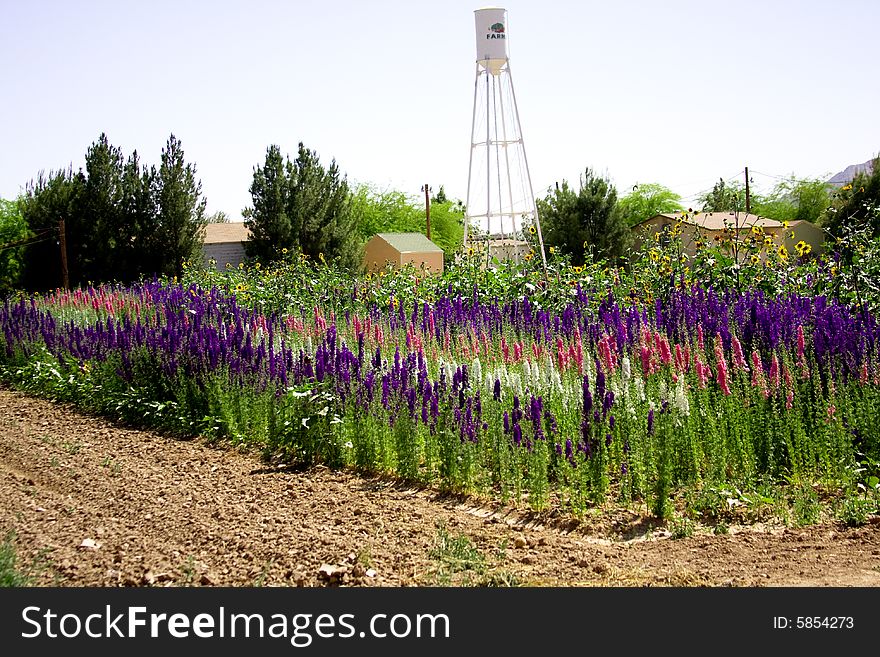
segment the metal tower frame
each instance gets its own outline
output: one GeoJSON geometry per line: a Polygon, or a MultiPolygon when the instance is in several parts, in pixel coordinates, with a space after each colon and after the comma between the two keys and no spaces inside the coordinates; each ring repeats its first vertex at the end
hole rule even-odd
{"type": "MultiPolygon", "coordinates": [[[[476,61],[470,156],[468,174],[466,217],[464,228],[464,247],[467,248],[472,220],[485,220],[487,235],[491,234],[491,222],[493,218],[498,218],[501,237],[505,239],[505,219],[510,218],[510,233],[513,238],[516,232],[516,216],[524,213],[515,211],[511,173],[509,147],[518,146],[521,150],[525,174],[525,182],[528,207],[526,211],[531,213],[535,224],[543,267],[546,275],[547,264],[538,210],[534,195],[522,133],[520,120],[509,60],[505,60],[495,74],[491,69],[490,59],[476,61]],[[472,198],[474,156],[485,147],[486,171],[486,207],[484,213],[475,213],[472,198]],[[478,93],[483,75],[485,76],[486,124],[485,140],[477,141],[478,93]],[[504,107],[504,85],[508,86],[513,107],[513,135],[508,136],[507,117],[510,109],[504,107]],[[493,149],[498,192],[493,197],[492,180],[493,149]],[[502,184],[506,178],[508,208],[505,212],[502,184]],[[500,133],[498,128],[499,118],[501,125],[500,133]],[[504,163],[502,168],[502,150],[504,163]]],[[[490,255],[487,243],[487,261],[490,255]]]]}

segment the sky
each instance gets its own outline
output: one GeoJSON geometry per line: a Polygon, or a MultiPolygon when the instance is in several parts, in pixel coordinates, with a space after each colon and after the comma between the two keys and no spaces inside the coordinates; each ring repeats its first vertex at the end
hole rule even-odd
{"type": "MultiPolygon", "coordinates": [[[[223,211],[234,221],[251,202],[248,185],[271,144],[295,158],[299,142],[316,152],[326,166],[334,159],[350,183],[420,196],[424,183],[464,201],[467,194],[476,60],[474,10],[487,6],[476,2],[256,0],[34,1],[0,0],[0,67],[3,92],[0,107],[0,198],[15,198],[38,173],[84,166],[84,154],[102,133],[127,156],[136,149],[143,163],[156,164],[171,133],[180,139],[187,161],[195,165],[209,213],[223,211]]],[[[535,196],[543,196],[554,183],[567,180],[574,186],[587,168],[610,179],[623,196],[636,184],[659,183],[681,195],[686,206],[720,179],[743,182],[747,166],[755,192],[769,191],[782,177],[825,178],[880,154],[879,1],[854,0],[844,3],[787,0],[543,1],[506,1],[507,42],[524,146],[535,196]]]]}

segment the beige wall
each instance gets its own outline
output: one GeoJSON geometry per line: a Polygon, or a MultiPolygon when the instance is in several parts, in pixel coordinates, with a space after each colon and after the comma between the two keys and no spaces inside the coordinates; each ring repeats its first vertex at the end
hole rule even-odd
{"type": "Polygon", "coordinates": [[[364,260],[366,271],[372,273],[384,269],[389,261],[396,267],[400,267],[407,263],[411,263],[417,268],[424,266],[427,270],[438,274],[443,272],[443,263],[444,255],[442,251],[432,252],[417,252],[401,254],[383,239],[374,236],[366,245],[364,260]]]}
{"type": "Polygon", "coordinates": [[[228,262],[232,267],[237,268],[239,264],[245,260],[244,245],[240,242],[232,242],[230,243],[217,243],[203,244],[204,263],[206,267],[210,266],[210,260],[213,258],[216,262],[215,268],[221,271],[225,269],[228,262]]]}
{"type": "MultiPolygon", "coordinates": [[[[710,246],[717,246],[724,230],[715,230],[703,228],[689,223],[683,222],[681,226],[681,233],[682,250],[689,258],[693,258],[698,251],[697,244],[700,240],[710,246]]],[[[821,238],[821,232],[807,224],[803,224],[800,230],[795,229],[795,239],[791,241],[783,236],[783,229],[779,227],[764,227],[764,234],[771,236],[777,246],[784,243],[791,254],[796,253],[794,246],[801,238],[812,244],[814,254],[817,248],[821,248],[821,240],[817,238],[816,231],[821,238]],[[816,243],[812,243],[807,237],[808,233],[811,239],[817,239],[816,243]]],[[[656,244],[655,233],[662,231],[664,226],[668,225],[671,230],[677,222],[664,217],[655,217],[639,226],[633,233],[638,244],[646,243],[650,245],[656,244]]],[[[751,232],[751,227],[743,227],[738,230],[740,243],[746,241],[751,232]]],[[[740,262],[744,261],[748,255],[743,248],[740,262]]],[[[762,259],[766,259],[767,253],[765,248],[762,254],[762,259]]],[[[785,235],[792,232],[792,228],[788,228],[785,235]]],[[[732,253],[729,248],[727,252],[732,253]]]]}
{"type": "Polygon", "coordinates": [[[396,267],[400,267],[400,254],[384,240],[375,236],[367,244],[365,248],[365,257],[364,259],[366,270],[372,273],[384,269],[387,263],[390,262],[396,267]]]}
{"type": "Polygon", "coordinates": [[[417,269],[423,267],[432,273],[439,274],[443,272],[443,252],[418,252],[416,253],[409,253],[401,254],[401,264],[412,263],[417,269]]]}
{"type": "Polygon", "coordinates": [[[825,234],[819,227],[807,222],[792,222],[784,237],[784,243],[787,249],[791,253],[796,253],[795,245],[802,240],[811,246],[811,250],[810,255],[816,256],[822,254],[825,249],[825,234]]]}

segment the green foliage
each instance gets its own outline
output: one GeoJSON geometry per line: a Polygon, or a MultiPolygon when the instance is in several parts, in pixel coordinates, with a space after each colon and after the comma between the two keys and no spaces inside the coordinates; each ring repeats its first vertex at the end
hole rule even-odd
{"type": "Polygon", "coordinates": [[[18,559],[14,542],[15,534],[9,531],[0,545],[0,588],[21,587],[25,587],[33,585],[33,577],[31,573],[35,564],[32,564],[31,568],[23,568],[18,559]]]}
{"type": "Polygon", "coordinates": [[[543,199],[536,200],[541,223],[544,244],[569,257],[574,265],[580,266],[587,262],[602,260],[615,261],[626,252],[630,234],[618,207],[616,189],[607,179],[598,177],[588,167],[580,179],[580,189],[576,192],[565,181],[543,199]]]}
{"type": "Polygon", "coordinates": [[[158,242],[154,230],[158,213],[158,203],[157,194],[158,182],[155,167],[148,167],[141,164],[137,151],[133,151],[127,160],[122,173],[122,203],[119,214],[119,230],[121,234],[129,235],[130,239],[117,241],[118,256],[114,261],[120,266],[118,280],[128,281],[160,271],[159,263],[165,255],[164,245],[158,242]]]}
{"type": "Polygon", "coordinates": [[[230,223],[230,219],[227,213],[221,210],[220,210],[213,213],[207,217],[207,223],[230,223]]]}
{"type": "Polygon", "coordinates": [[[745,191],[743,183],[735,182],[728,184],[721,178],[713,187],[711,191],[706,192],[699,198],[698,202],[703,212],[745,211],[745,191]]]}
{"type": "Polygon", "coordinates": [[[195,166],[185,163],[180,141],[172,134],[163,150],[160,168],[142,166],[136,151],[125,161],[120,149],[112,145],[104,133],[86,151],[85,169],[75,174],[69,169],[38,176],[28,184],[20,203],[21,214],[33,236],[50,238],[25,247],[22,252],[23,266],[22,284],[27,290],[45,291],[62,285],[59,221],[64,218],[69,282],[72,286],[114,281],[131,282],[152,274],[180,275],[183,263],[201,248],[205,201],[201,197],[201,184],[195,180],[195,166]]]}
{"type": "Polygon", "coordinates": [[[206,223],[205,212],[206,200],[201,197],[201,183],[196,180],[194,165],[185,163],[180,141],[172,133],[161,153],[161,162],[157,175],[158,194],[157,199],[158,216],[154,234],[154,255],[162,255],[158,272],[167,275],[181,275],[184,262],[196,256],[201,248],[204,228],[206,223]]]}
{"type": "Polygon", "coordinates": [[[79,281],[93,281],[120,279],[121,270],[130,255],[127,248],[134,236],[121,229],[123,186],[123,156],[120,149],[110,144],[105,133],[101,134],[98,140],[88,148],[85,158],[85,178],[75,215],[66,220],[66,231],[69,235],[68,260],[71,266],[71,279],[79,281]]]}
{"type": "Polygon", "coordinates": [[[465,214],[464,208],[461,202],[457,201],[446,200],[432,202],[430,209],[431,221],[431,238],[444,252],[444,259],[447,265],[451,263],[462,247],[463,241],[465,214]]]}
{"type": "Polygon", "coordinates": [[[280,259],[283,249],[299,251],[313,259],[327,258],[343,269],[352,270],[360,266],[361,257],[356,218],[352,211],[352,203],[347,180],[341,174],[334,159],[326,170],[315,152],[308,149],[300,141],[297,159],[291,163],[290,158],[283,159],[278,145],[269,146],[263,167],[255,167],[250,191],[254,205],[245,209],[242,213],[253,237],[245,244],[247,256],[265,263],[280,259]]]}
{"type": "MultiPolygon", "coordinates": [[[[360,239],[365,243],[377,233],[390,232],[416,232],[426,234],[427,230],[425,209],[423,201],[416,197],[407,195],[397,190],[380,191],[368,185],[360,185],[352,196],[352,213],[357,221],[360,239]]],[[[431,240],[443,249],[446,263],[451,263],[455,255],[459,250],[463,241],[464,208],[460,202],[449,200],[442,189],[430,202],[431,240]]]]}
{"type": "Polygon", "coordinates": [[[5,296],[18,287],[22,272],[22,264],[21,255],[23,247],[14,245],[25,240],[28,234],[27,225],[22,216],[19,202],[0,199],[0,295],[5,296]]]}
{"type": "Polygon", "coordinates": [[[448,585],[454,582],[460,585],[479,583],[474,581],[475,576],[480,577],[485,575],[487,568],[486,559],[482,552],[475,546],[467,535],[461,534],[451,535],[443,524],[437,526],[437,535],[434,545],[428,555],[437,562],[437,569],[434,575],[440,583],[448,585]]]}
{"type": "Polygon", "coordinates": [[[682,197],[671,190],[657,183],[637,184],[632,191],[618,201],[618,205],[623,218],[627,226],[631,227],[658,214],[683,211],[685,209],[680,202],[682,197]]]}
{"type": "Polygon", "coordinates": [[[60,253],[58,241],[59,219],[64,218],[69,225],[66,231],[69,237],[68,258],[72,281],[79,282],[77,264],[80,251],[77,238],[78,202],[85,185],[85,175],[81,172],[76,174],[70,168],[45,174],[41,173],[26,185],[25,192],[20,201],[21,213],[35,241],[22,249],[22,286],[29,290],[47,290],[60,286],[62,282],[60,253]]]}
{"type": "Polygon", "coordinates": [[[377,233],[390,232],[426,232],[424,205],[419,207],[414,198],[396,190],[380,191],[367,185],[360,185],[352,196],[352,212],[357,219],[359,236],[364,243],[377,233]]]}
{"type": "Polygon", "coordinates": [[[828,290],[835,297],[855,306],[867,308],[875,312],[880,311],[880,237],[870,238],[872,230],[864,218],[860,223],[851,223],[840,227],[841,236],[836,239],[837,251],[823,260],[817,268],[820,273],[829,273],[830,277],[826,282],[828,290]]]}
{"type": "Polygon", "coordinates": [[[761,196],[753,194],[750,203],[751,213],[779,221],[805,220],[817,224],[823,216],[831,204],[831,198],[828,184],[818,179],[797,179],[792,177],[778,183],[769,194],[761,196]]]}

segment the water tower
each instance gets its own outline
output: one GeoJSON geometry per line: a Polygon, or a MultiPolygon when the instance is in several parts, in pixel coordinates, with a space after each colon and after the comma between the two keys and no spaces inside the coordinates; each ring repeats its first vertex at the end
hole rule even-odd
{"type": "MultiPolygon", "coordinates": [[[[533,226],[537,237],[542,261],[546,272],[546,260],[541,230],[522,135],[519,115],[513,85],[508,54],[508,37],[506,10],[502,8],[483,8],[475,11],[476,41],[476,66],[464,243],[466,250],[471,242],[485,241],[487,259],[490,253],[489,244],[521,239],[527,226],[533,226]]],[[[516,258],[517,250],[507,251],[516,258]]]]}

